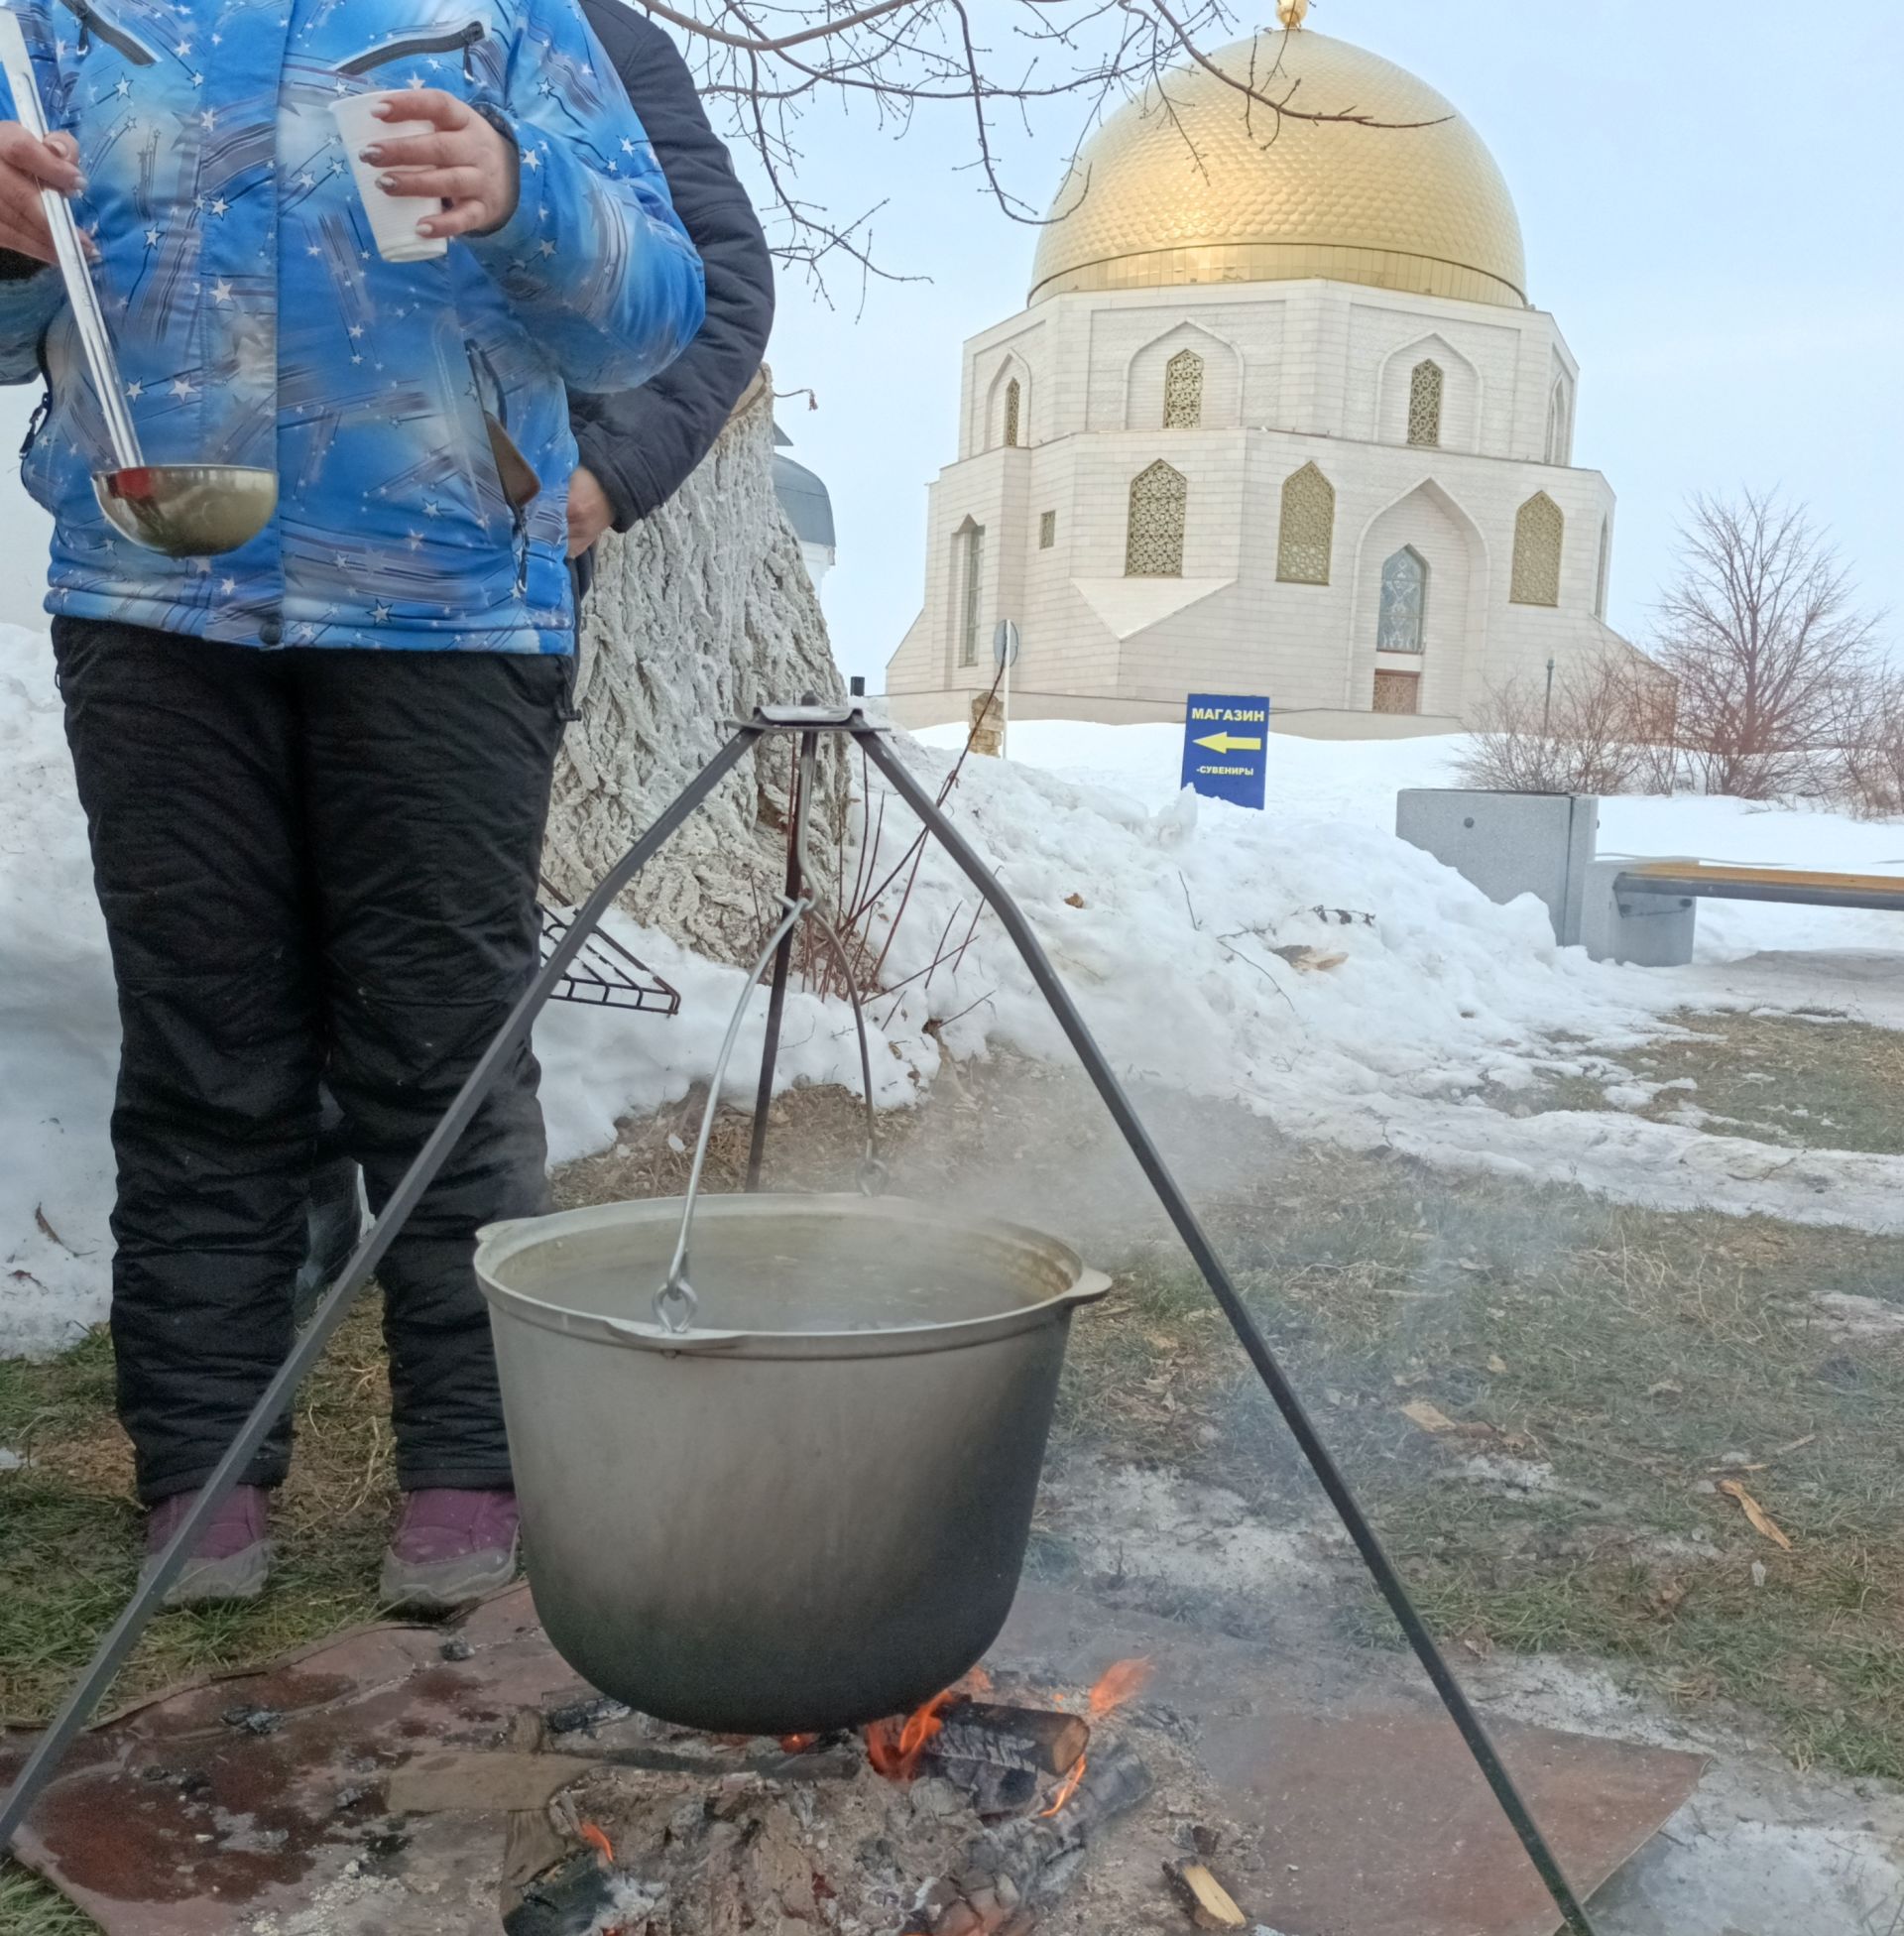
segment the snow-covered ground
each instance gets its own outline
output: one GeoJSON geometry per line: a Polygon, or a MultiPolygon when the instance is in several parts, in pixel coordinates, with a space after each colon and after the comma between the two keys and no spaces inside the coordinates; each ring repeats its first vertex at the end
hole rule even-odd
{"type": "MultiPolygon", "coordinates": [[[[1754,1209],[1888,1228],[1904,1222],[1904,1164],[1884,1157],[1793,1153],[1615,1113],[1512,1117],[1476,1099],[1482,1086],[1511,1091],[1634,1044],[1675,1006],[1829,1007],[1904,1026],[1885,952],[1904,945],[1887,916],[1724,904],[1702,910],[1702,962],[1676,972],[1611,969],[1556,947],[1544,911],[1530,899],[1500,908],[1391,832],[1397,787],[1450,783],[1457,740],[1326,744],[1279,736],[1272,743],[1269,810],[1259,815],[1178,793],[1178,729],[1038,723],[1013,728],[1012,762],[970,762],[953,808],[1018,899],[1120,1067],[1265,1113],[1296,1135],[1528,1176],[1564,1176],[1645,1203],[1754,1209]],[[1305,974],[1271,949],[1307,945],[1348,958],[1332,970],[1305,974]],[[1556,1051],[1548,1037],[1560,1028],[1594,1045],[1556,1051]]],[[[109,975],[44,635],[0,626],[0,1351],[53,1347],[104,1310],[111,1176],[107,1142],[115,1028],[109,975]]],[[[945,936],[963,937],[976,904],[946,856],[931,852],[886,970],[909,986],[873,1006],[880,1102],[899,1106],[928,1086],[943,1053],[1067,1052],[997,922],[981,921],[960,963],[924,975],[945,936]]],[[[624,927],[622,936],[683,993],[677,1020],[556,1007],[537,1028],[554,1156],[568,1158],[610,1143],[617,1116],[677,1098],[709,1071],[742,976],[689,955],[661,936],[624,927]]],[[[1904,868],[1904,829],[1713,799],[1606,801],[1602,850],[1904,868]]],[[[794,997],[779,1066],[785,1082],[857,1081],[857,1053],[846,1007],[794,997]]],[[[879,866],[891,868],[911,833],[902,809],[887,807],[879,866]]],[[[751,1090],[760,997],[737,1055],[738,1088],[751,1090]]],[[[946,734],[929,734],[911,757],[936,774],[947,766],[946,734]]]]}

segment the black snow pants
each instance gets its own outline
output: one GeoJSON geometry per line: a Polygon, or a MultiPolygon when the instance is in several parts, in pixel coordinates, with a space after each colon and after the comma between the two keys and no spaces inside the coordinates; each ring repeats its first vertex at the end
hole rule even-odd
{"type": "MultiPolygon", "coordinates": [[[[56,619],[53,633],[67,727],[117,980],[124,1045],[112,1129],[118,1173],[112,1314],[120,1415],[135,1448],[139,1494],[148,1505],[202,1483],[290,1345],[322,1082],[335,1098],[373,1206],[380,1208],[537,965],[536,869],[567,686],[567,660],[491,654],[249,649],[91,620],[56,619]]],[[[479,1226],[546,1207],[545,1152],[535,1060],[526,1048],[472,1124],[382,1265],[399,1479],[403,1487],[507,1485],[510,1471],[485,1311],[470,1263],[479,1226]]],[[[291,1449],[286,1425],[252,1464],[251,1483],[281,1482],[291,1449]]]]}

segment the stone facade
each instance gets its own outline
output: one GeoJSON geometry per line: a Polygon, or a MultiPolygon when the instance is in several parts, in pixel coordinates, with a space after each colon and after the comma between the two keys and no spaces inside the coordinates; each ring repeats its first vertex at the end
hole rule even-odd
{"type": "MultiPolygon", "coordinates": [[[[1281,729],[1332,737],[1450,730],[1472,720],[1490,686],[1598,652],[1630,650],[1604,622],[1614,504],[1606,478],[1570,463],[1578,369],[1552,317],[1542,311],[1322,280],[1063,294],[1043,301],[965,345],[959,454],[929,489],[925,607],[888,666],[891,714],[910,727],[968,718],[972,693],[992,683],[992,626],[1003,617],[1019,623],[1023,648],[1012,681],[1013,716],[1175,719],[1189,690],[1266,692],[1281,729]],[[1325,584],[1291,563],[1282,529],[1286,481],[1312,463],[1334,492],[1325,584]],[[1383,630],[1383,571],[1406,548],[1391,577],[1389,622],[1383,630]]],[[[1313,483],[1294,494],[1314,520],[1313,483]]]]}

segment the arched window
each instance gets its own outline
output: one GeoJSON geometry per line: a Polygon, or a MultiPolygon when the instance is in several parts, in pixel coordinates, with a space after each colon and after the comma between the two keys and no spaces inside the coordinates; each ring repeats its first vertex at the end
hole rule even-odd
{"type": "Polygon", "coordinates": [[[1543,492],[1538,492],[1520,507],[1516,519],[1509,600],[1519,604],[1558,607],[1565,521],[1559,506],[1543,492]]]}
{"type": "Polygon", "coordinates": [[[1610,558],[1610,520],[1604,517],[1601,522],[1598,554],[1595,603],[1595,616],[1605,622],[1607,601],[1610,558]]]}
{"type": "Polygon", "coordinates": [[[1163,424],[1165,427],[1196,427],[1200,424],[1203,399],[1204,366],[1202,358],[1188,349],[1177,352],[1169,360],[1165,368],[1163,424]]]}
{"type": "Polygon", "coordinates": [[[1444,374],[1440,366],[1432,360],[1425,360],[1415,366],[1411,374],[1407,425],[1407,443],[1418,446],[1439,446],[1441,433],[1441,420],[1444,389],[1444,374]]]}
{"type": "Polygon", "coordinates": [[[974,666],[978,662],[979,620],[984,558],[985,529],[968,519],[954,538],[959,567],[960,588],[958,665],[962,667],[974,666]]]}
{"type": "Polygon", "coordinates": [[[1282,487],[1277,573],[1278,581],[1324,585],[1329,584],[1336,495],[1332,485],[1312,461],[1288,477],[1282,487]]]}
{"type": "Polygon", "coordinates": [[[1556,465],[1567,465],[1570,460],[1570,403],[1566,381],[1562,378],[1555,381],[1550,396],[1546,444],[1546,462],[1556,465]]]}
{"type": "Polygon", "coordinates": [[[1422,650],[1428,568],[1426,562],[1412,547],[1404,546],[1385,561],[1381,572],[1377,648],[1378,652],[1419,654],[1422,650]]]}
{"type": "Polygon", "coordinates": [[[1020,419],[1022,395],[1020,381],[1013,376],[1006,386],[1004,409],[1003,443],[1008,447],[1017,447],[1020,441],[1020,419]]]}
{"type": "Polygon", "coordinates": [[[1182,572],[1188,483],[1183,474],[1159,459],[1133,478],[1130,490],[1126,576],[1178,577],[1182,572]]]}

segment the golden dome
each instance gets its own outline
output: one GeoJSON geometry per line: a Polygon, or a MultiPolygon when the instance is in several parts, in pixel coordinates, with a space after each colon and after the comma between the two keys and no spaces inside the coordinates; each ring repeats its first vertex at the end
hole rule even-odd
{"type": "Polygon", "coordinates": [[[1170,112],[1161,107],[1155,86],[1115,114],[1086,145],[1057,197],[1036,251],[1029,302],[1064,293],[1319,278],[1510,306],[1525,306],[1523,249],[1517,217],[1501,172],[1475,131],[1440,94],[1402,68],[1358,47],[1308,31],[1270,32],[1214,55],[1213,63],[1241,81],[1254,75],[1257,91],[1309,112],[1356,112],[1385,126],[1279,118],[1202,67],[1176,73],[1169,80],[1170,112]]]}

